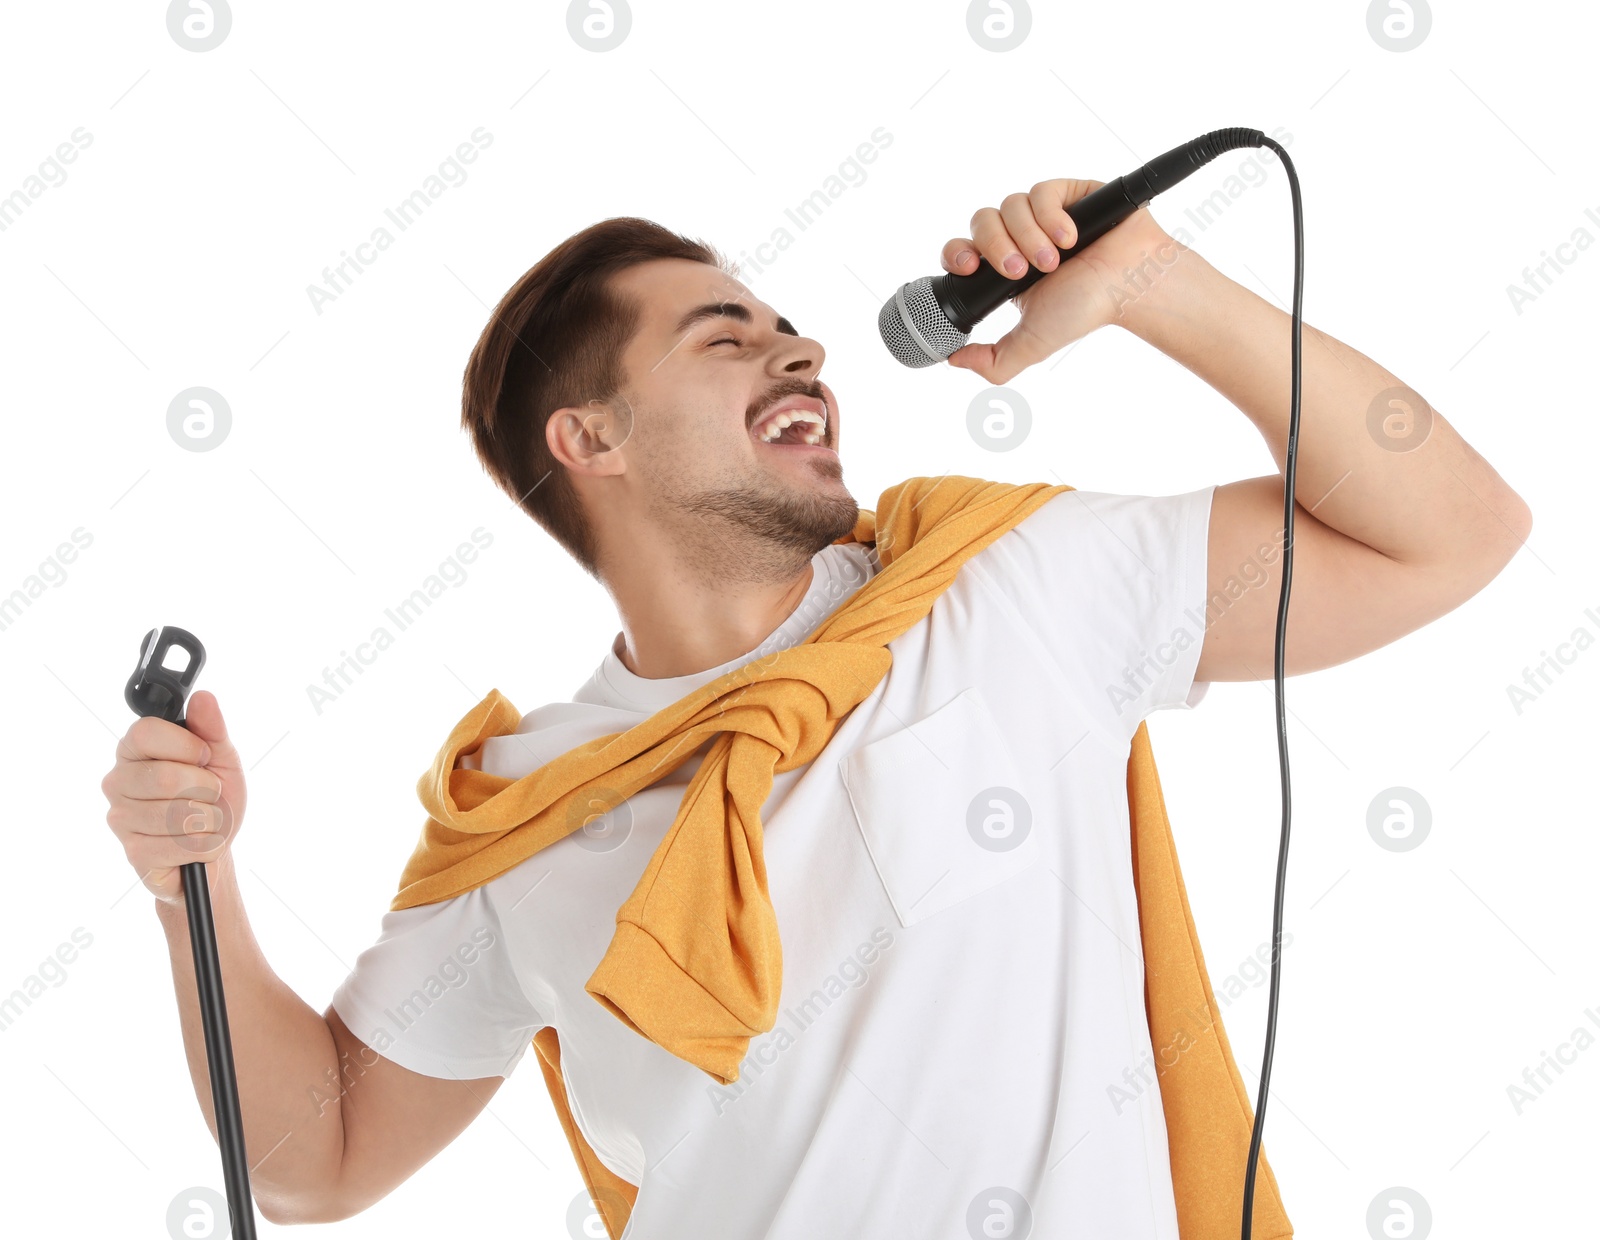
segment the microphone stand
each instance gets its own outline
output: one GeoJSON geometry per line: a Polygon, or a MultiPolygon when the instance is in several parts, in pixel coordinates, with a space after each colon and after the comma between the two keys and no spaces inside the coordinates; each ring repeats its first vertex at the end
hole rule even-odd
{"type": "MultiPolygon", "coordinates": [[[[223,1170],[232,1240],[257,1240],[244,1137],[213,916],[204,862],[193,862],[180,867],[223,1170]]],[[[174,626],[159,626],[145,635],[139,663],[125,688],[125,701],[140,717],[157,716],[186,727],[184,715],[188,694],[205,661],[204,647],[190,632],[174,626]],[[188,664],[179,672],[162,665],[167,651],[174,645],[188,652],[188,664]]]]}

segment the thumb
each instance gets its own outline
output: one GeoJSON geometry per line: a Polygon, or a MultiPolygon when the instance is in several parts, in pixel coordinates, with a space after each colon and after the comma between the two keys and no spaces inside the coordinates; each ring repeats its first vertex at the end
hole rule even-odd
{"type": "Polygon", "coordinates": [[[188,701],[185,716],[185,727],[206,743],[209,753],[201,765],[224,768],[237,768],[240,764],[239,755],[230,739],[216,696],[209,691],[201,690],[194,693],[188,701]]]}
{"type": "Polygon", "coordinates": [[[992,384],[1003,384],[1029,367],[1049,356],[1052,350],[1026,323],[1020,322],[993,344],[971,343],[955,351],[948,359],[950,365],[973,371],[992,384]]]}

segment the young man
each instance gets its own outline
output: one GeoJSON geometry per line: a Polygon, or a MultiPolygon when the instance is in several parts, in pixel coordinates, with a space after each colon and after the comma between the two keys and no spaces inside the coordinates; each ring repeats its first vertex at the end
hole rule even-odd
{"type": "MultiPolygon", "coordinates": [[[[736,1082],[724,1085],[623,1022],[585,990],[628,898],[662,841],[711,742],[654,784],[467,892],[395,910],[321,1016],[277,979],[254,944],[227,849],[244,813],[244,777],[213,695],[195,694],[186,731],[153,719],[134,723],[105,782],[110,823],[151,891],[167,932],[197,1098],[214,1129],[177,865],[209,862],[247,1138],[260,1210],[276,1222],[332,1221],[364,1210],[416,1171],[476,1117],[543,1028],[558,1030],[565,1095],[584,1139],[609,1171],[639,1188],[630,1236],[996,1235],[995,1222],[1027,1210],[1035,1233],[1177,1239],[1162,1106],[1153,1078],[1128,830],[1129,741],[1151,711],[1195,706],[1212,680],[1270,679],[1281,566],[1282,477],[1271,474],[1162,498],[1062,491],[966,561],[927,615],[888,643],[893,664],[810,762],[777,772],[760,813],[766,883],[783,937],[777,1025],[751,1040],[736,1082]],[[1006,849],[927,825],[997,795],[1032,822],[1006,849]],[[209,788],[181,843],[166,833],[179,789],[209,788]]],[[[848,412],[820,376],[825,351],[731,277],[714,251],[639,219],[611,219],[567,239],[507,292],[465,372],[464,421],[490,474],[610,592],[621,630],[573,700],[541,707],[458,763],[514,781],[591,740],[627,731],[729,671],[798,646],[884,567],[874,550],[848,538],[859,517],[837,454],[848,412]]],[[[1529,533],[1528,507],[1442,418],[1371,359],[1307,325],[1287,674],[1323,669],[1384,645],[1457,607],[1495,578],[1529,533]]],[[[1053,270],[1020,300],[1021,322],[998,345],[969,345],[950,360],[998,384],[1104,324],[1129,330],[1210,382],[1252,420],[1283,467],[1290,396],[1290,319],[1169,238],[1142,210],[1057,272],[1057,248],[1075,240],[1065,207],[1099,183],[1056,179],[982,211],[942,253],[947,269],[1053,270]]]]}

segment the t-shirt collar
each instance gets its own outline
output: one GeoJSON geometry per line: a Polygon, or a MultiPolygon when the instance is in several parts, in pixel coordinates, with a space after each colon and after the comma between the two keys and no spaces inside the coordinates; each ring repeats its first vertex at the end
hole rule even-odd
{"type": "Polygon", "coordinates": [[[856,543],[828,544],[811,559],[812,579],[805,595],[786,619],[753,649],[714,668],[675,677],[646,678],[629,671],[616,652],[622,637],[619,631],[599,668],[573,699],[648,715],[676,702],[703,685],[761,655],[801,643],[852,594],[879,570],[878,561],[869,548],[856,543]]]}

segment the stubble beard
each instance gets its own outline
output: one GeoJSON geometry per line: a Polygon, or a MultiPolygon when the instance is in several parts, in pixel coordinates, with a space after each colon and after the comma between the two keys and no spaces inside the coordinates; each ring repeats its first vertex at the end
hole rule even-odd
{"type": "Polygon", "coordinates": [[[830,486],[822,491],[823,478],[836,483],[842,476],[838,458],[817,456],[807,472],[816,476],[820,488],[808,491],[804,474],[792,483],[759,471],[742,485],[691,489],[662,495],[661,502],[672,523],[681,528],[691,523],[706,532],[704,562],[696,564],[713,580],[774,581],[799,573],[817,552],[855,529],[860,508],[853,497],[830,486]]]}

